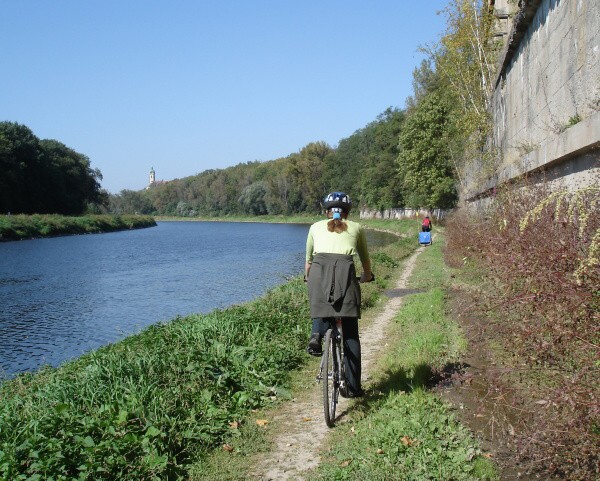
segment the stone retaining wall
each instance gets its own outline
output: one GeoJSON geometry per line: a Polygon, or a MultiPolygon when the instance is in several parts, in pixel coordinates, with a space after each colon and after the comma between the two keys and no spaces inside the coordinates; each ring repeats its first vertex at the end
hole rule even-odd
{"type": "Polygon", "coordinates": [[[404,219],[409,218],[418,219],[422,219],[426,216],[430,217],[434,220],[443,220],[452,210],[436,209],[431,210],[423,209],[393,208],[391,209],[378,210],[365,208],[360,210],[360,219],[404,219]]]}
{"type": "Polygon", "coordinates": [[[499,164],[490,174],[481,162],[473,162],[467,169],[464,190],[461,197],[468,201],[476,201],[485,197],[497,185],[525,175],[545,172],[545,177],[570,189],[598,183],[600,168],[600,6],[597,0],[521,0],[519,10],[512,18],[499,68],[499,72],[492,100],[492,112],[494,128],[491,142],[501,158],[499,164]]]}

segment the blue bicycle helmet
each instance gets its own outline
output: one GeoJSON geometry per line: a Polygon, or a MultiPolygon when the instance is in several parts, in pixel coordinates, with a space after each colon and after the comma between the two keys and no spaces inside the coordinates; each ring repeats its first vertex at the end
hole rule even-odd
{"type": "Polygon", "coordinates": [[[328,210],[334,208],[341,208],[344,212],[349,213],[351,209],[351,201],[349,196],[343,192],[332,192],[325,197],[324,202],[324,208],[328,210]]]}

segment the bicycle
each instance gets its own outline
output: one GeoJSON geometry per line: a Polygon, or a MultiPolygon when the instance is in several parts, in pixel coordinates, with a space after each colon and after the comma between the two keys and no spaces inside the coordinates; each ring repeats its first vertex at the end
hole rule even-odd
{"type": "MultiPolygon", "coordinates": [[[[323,345],[319,373],[316,379],[318,384],[323,380],[323,403],[325,422],[328,427],[334,427],[336,411],[340,393],[347,392],[347,386],[345,374],[344,349],[342,322],[342,317],[335,317],[333,318],[328,318],[329,326],[323,339],[323,345]]],[[[375,281],[375,276],[373,275],[369,282],[375,281]]]]}

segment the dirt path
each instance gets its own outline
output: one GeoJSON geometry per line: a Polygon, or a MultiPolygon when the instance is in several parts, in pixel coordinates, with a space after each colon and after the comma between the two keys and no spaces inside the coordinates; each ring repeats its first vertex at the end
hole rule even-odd
{"type": "MultiPolygon", "coordinates": [[[[316,386],[305,399],[288,403],[280,410],[271,422],[275,428],[280,425],[282,433],[274,440],[275,449],[256,461],[255,468],[251,474],[252,479],[264,481],[271,480],[303,480],[306,472],[314,468],[319,464],[321,446],[329,430],[326,426],[323,418],[321,390],[316,386]]],[[[362,378],[364,387],[368,388],[371,366],[379,353],[383,340],[385,329],[401,306],[409,277],[413,270],[417,256],[425,249],[421,246],[405,263],[403,273],[391,292],[394,294],[386,303],[383,310],[371,324],[360,332],[362,360],[362,378]]],[[[342,417],[338,422],[343,422],[344,413],[352,401],[340,397],[338,411],[342,417]]]]}

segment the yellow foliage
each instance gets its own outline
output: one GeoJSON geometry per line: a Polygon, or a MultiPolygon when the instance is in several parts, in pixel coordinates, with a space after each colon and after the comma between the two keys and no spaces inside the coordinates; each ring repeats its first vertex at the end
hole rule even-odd
{"type": "MultiPolygon", "coordinates": [[[[531,224],[538,220],[543,210],[555,203],[554,221],[565,221],[577,228],[579,237],[583,237],[587,230],[591,213],[597,212],[600,206],[600,187],[590,186],[572,192],[561,190],[553,193],[540,202],[521,219],[519,225],[521,233],[531,224]]],[[[581,260],[574,274],[575,279],[578,284],[582,284],[584,272],[589,269],[596,267],[600,264],[599,258],[600,254],[600,229],[597,229],[592,237],[587,256],[581,260]]]]}

